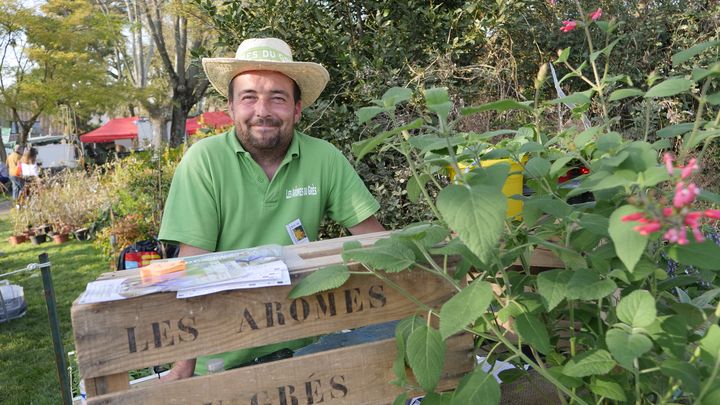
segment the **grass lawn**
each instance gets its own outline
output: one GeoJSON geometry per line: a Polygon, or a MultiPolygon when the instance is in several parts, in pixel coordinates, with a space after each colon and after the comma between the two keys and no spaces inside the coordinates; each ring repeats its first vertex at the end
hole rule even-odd
{"type": "MultiPolygon", "coordinates": [[[[0,324],[0,404],[62,404],[51,335],[40,270],[12,275],[9,282],[23,286],[28,309],[24,317],[0,324]]],[[[100,274],[109,270],[109,266],[98,249],[94,248],[90,242],[71,241],[57,246],[51,241],[37,246],[27,242],[12,248],[7,241],[12,228],[7,215],[0,217],[0,250],[6,254],[0,258],[0,274],[24,268],[30,263],[38,263],[38,255],[46,251],[52,264],[52,275],[64,349],[66,353],[75,349],[70,316],[71,303],[84,291],[86,283],[93,280],[100,274]]]]}

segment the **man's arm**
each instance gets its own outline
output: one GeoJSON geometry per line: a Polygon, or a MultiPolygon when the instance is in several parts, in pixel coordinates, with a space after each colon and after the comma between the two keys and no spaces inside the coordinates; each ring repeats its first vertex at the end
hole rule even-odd
{"type": "MultiPolygon", "coordinates": [[[[175,362],[170,372],[160,379],[162,382],[171,381],[188,378],[192,376],[194,372],[196,361],[196,359],[190,359],[186,360],[180,360],[175,362]]],[[[189,245],[184,244],[180,244],[178,256],[179,257],[193,256],[207,253],[211,253],[209,251],[189,245]]]]}
{"type": "Polygon", "coordinates": [[[369,233],[385,231],[386,230],[383,225],[379,222],[375,216],[373,215],[356,225],[347,229],[354,235],[357,235],[369,233]]]}

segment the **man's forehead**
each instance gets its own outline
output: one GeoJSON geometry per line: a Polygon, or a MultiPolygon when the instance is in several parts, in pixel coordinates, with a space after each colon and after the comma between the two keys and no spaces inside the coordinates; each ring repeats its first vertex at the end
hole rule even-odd
{"type": "Polygon", "coordinates": [[[280,72],[265,70],[253,70],[240,73],[233,78],[233,81],[249,85],[261,82],[266,82],[276,84],[283,84],[292,87],[294,80],[280,72]]]}

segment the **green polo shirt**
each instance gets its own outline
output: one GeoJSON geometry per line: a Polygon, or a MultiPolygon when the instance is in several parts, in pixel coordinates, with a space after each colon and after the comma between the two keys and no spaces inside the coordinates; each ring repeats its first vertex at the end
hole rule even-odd
{"type": "MultiPolygon", "coordinates": [[[[353,227],[372,215],[379,209],[379,205],[343,154],[330,143],[296,131],[284,159],[273,178],[269,180],[262,169],[238,141],[234,129],[225,133],[201,140],[189,149],[176,169],[164,210],[159,239],[170,242],[186,244],[210,251],[224,251],[270,244],[290,245],[294,243],[288,228],[293,229],[298,220],[310,241],[316,240],[321,220],[326,215],[346,228],[353,227]]],[[[289,346],[278,344],[252,350],[233,352],[233,356],[224,356],[226,370],[259,356],[289,346]]],[[[195,373],[204,375],[206,358],[199,358],[195,373]]]]}

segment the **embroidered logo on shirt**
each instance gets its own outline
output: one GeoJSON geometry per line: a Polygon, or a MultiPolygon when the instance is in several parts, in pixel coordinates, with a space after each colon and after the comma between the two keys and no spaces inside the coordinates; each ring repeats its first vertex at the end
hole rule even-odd
{"type": "Polygon", "coordinates": [[[313,184],[307,186],[301,187],[295,187],[291,189],[286,189],[286,199],[290,199],[300,197],[317,195],[318,193],[317,187],[313,184]]]}

